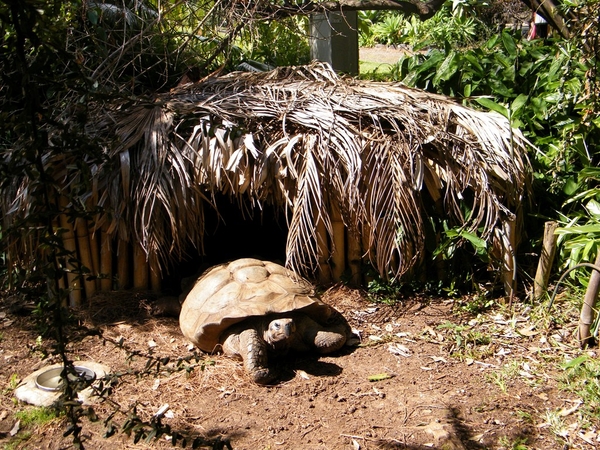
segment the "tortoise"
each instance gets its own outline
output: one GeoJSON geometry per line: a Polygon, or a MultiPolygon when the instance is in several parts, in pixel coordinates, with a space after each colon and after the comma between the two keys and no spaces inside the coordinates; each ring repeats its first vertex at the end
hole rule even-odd
{"type": "Polygon", "coordinates": [[[210,353],[221,349],[224,354],[242,359],[246,370],[254,382],[267,385],[274,380],[275,376],[268,366],[268,357],[283,354],[290,350],[301,351],[314,350],[321,354],[331,353],[349,344],[352,334],[349,324],[339,312],[319,299],[312,284],[279,264],[251,258],[244,258],[210,268],[200,276],[182,304],[179,320],[183,335],[201,350],[210,353]]]}

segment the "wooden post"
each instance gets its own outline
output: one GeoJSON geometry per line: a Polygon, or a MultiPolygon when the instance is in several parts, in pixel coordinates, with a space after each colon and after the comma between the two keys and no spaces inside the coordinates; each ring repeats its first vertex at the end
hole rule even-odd
{"type": "Polygon", "coordinates": [[[323,285],[331,284],[332,279],[331,267],[329,266],[330,252],[328,241],[328,233],[324,222],[322,218],[319,218],[317,222],[316,231],[316,236],[319,268],[318,269],[319,283],[323,285]]]}
{"type": "Polygon", "coordinates": [[[60,218],[60,225],[63,230],[62,237],[65,250],[71,254],[66,256],[67,283],[67,287],[70,291],[69,296],[69,306],[73,307],[81,305],[81,279],[77,271],[76,265],[71,262],[72,259],[78,257],[77,252],[76,240],[74,231],[73,224],[69,222],[68,217],[65,213],[68,203],[68,199],[61,194],[59,198],[59,203],[61,211],[60,218]]]}
{"type": "Polygon", "coordinates": [[[149,283],[149,272],[148,261],[146,253],[142,247],[140,243],[134,242],[133,245],[133,287],[136,289],[147,290],[149,283]]]}
{"type": "Polygon", "coordinates": [[[112,290],[112,280],[113,276],[112,263],[112,240],[110,235],[108,233],[109,223],[102,224],[101,233],[100,262],[100,273],[102,276],[100,283],[100,289],[103,291],[108,291],[112,290]]]}
{"type": "Polygon", "coordinates": [[[550,274],[556,250],[557,238],[555,232],[558,226],[558,223],[554,221],[549,221],[545,223],[542,247],[539,259],[534,283],[533,298],[535,300],[542,298],[546,293],[550,274]]]}
{"type": "Polygon", "coordinates": [[[333,249],[331,254],[332,266],[332,277],[334,282],[340,282],[345,269],[345,258],[346,254],[345,243],[345,228],[340,211],[337,205],[333,203],[330,203],[332,223],[333,241],[333,249]]]}
{"type": "Polygon", "coordinates": [[[130,260],[130,247],[128,243],[122,239],[119,239],[117,245],[117,289],[121,290],[125,289],[131,285],[130,274],[131,261],[130,260]]]}
{"type": "Polygon", "coordinates": [[[87,221],[82,218],[77,218],[75,222],[75,230],[77,237],[77,241],[79,253],[80,264],[90,271],[87,273],[82,273],[83,282],[86,298],[89,300],[96,291],[96,284],[94,280],[88,280],[87,278],[94,273],[92,252],[91,249],[87,221]]]}

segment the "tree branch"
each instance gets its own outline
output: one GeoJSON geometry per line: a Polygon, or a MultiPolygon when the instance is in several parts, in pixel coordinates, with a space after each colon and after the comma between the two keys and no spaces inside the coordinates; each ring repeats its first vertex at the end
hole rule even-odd
{"type": "Polygon", "coordinates": [[[433,16],[442,6],[445,0],[429,0],[425,1],[415,0],[326,0],[328,1],[318,2],[308,1],[300,5],[289,4],[279,5],[270,5],[257,9],[259,14],[273,18],[281,18],[295,15],[334,11],[384,10],[393,10],[402,12],[407,15],[417,15],[421,20],[425,20],[433,16]]]}

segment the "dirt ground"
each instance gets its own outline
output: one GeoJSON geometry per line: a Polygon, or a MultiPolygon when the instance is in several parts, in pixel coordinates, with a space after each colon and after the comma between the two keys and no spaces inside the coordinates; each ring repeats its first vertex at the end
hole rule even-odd
{"type": "MultiPolygon", "coordinates": [[[[360,292],[339,287],[326,292],[323,299],[341,311],[362,337],[362,344],[329,357],[295,354],[273,363],[281,375],[279,383],[268,387],[254,385],[247,379],[239,363],[224,356],[196,354],[202,359],[179,365],[190,370],[178,370],[175,360],[195,354],[180,332],[176,318],[150,316],[151,298],[138,293],[118,293],[97,297],[89,310],[79,315],[79,322],[86,330],[97,330],[101,333],[79,332],[70,349],[73,360],[92,360],[109,366],[116,380],[110,400],[93,404],[98,420],[81,419],[85,449],[114,449],[173,448],[169,436],[138,442],[120,432],[135,404],[138,419],[148,422],[165,404],[169,406],[161,421],[174,432],[190,436],[187,448],[195,437],[229,444],[231,449],[534,449],[593,448],[600,443],[597,435],[576,428],[577,397],[558,388],[559,365],[554,363],[558,355],[579,355],[571,329],[548,329],[533,321],[526,306],[500,307],[477,317],[457,313],[457,301],[416,297],[392,306],[369,303],[360,292]],[[554,410],[567,424],[565,435],[559,438],[545,417],[554,410]],[[170,361],[158,371],[144,372],[149,351],[158,358],[169,357],[170,361]],[[111,413],[116,433],[107,439],[105,422],[111,413]]],[[[9,448],[46,449],[71,448],[71,437],[63,437],[65,422],[59,419],[37,427],[28,439],[20,441],[27,429],[16,423],[15,413],[32,407],[14,400],[15,373],[19,380],[43,366],[59,361],[54,357],[43,358],[44,342],[40,343],[29,311],[6,299],[0,305],[0,445],[15,445],[9,448]]]]}

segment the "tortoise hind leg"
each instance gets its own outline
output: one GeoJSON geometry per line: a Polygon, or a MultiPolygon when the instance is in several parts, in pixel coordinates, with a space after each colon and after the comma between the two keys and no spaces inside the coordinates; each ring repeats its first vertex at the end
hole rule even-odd
{"type": "Polygon", "coordinates": [[[239,331],[239,333],[233,332],[228,335],[223,343],[224,354],[241,357],[246,370],[256,384],[267,384],[273,380],[274,376],[269,370],[268,365],[267,348],[266,344],[255,328],[247,328],[239,331]]]}

